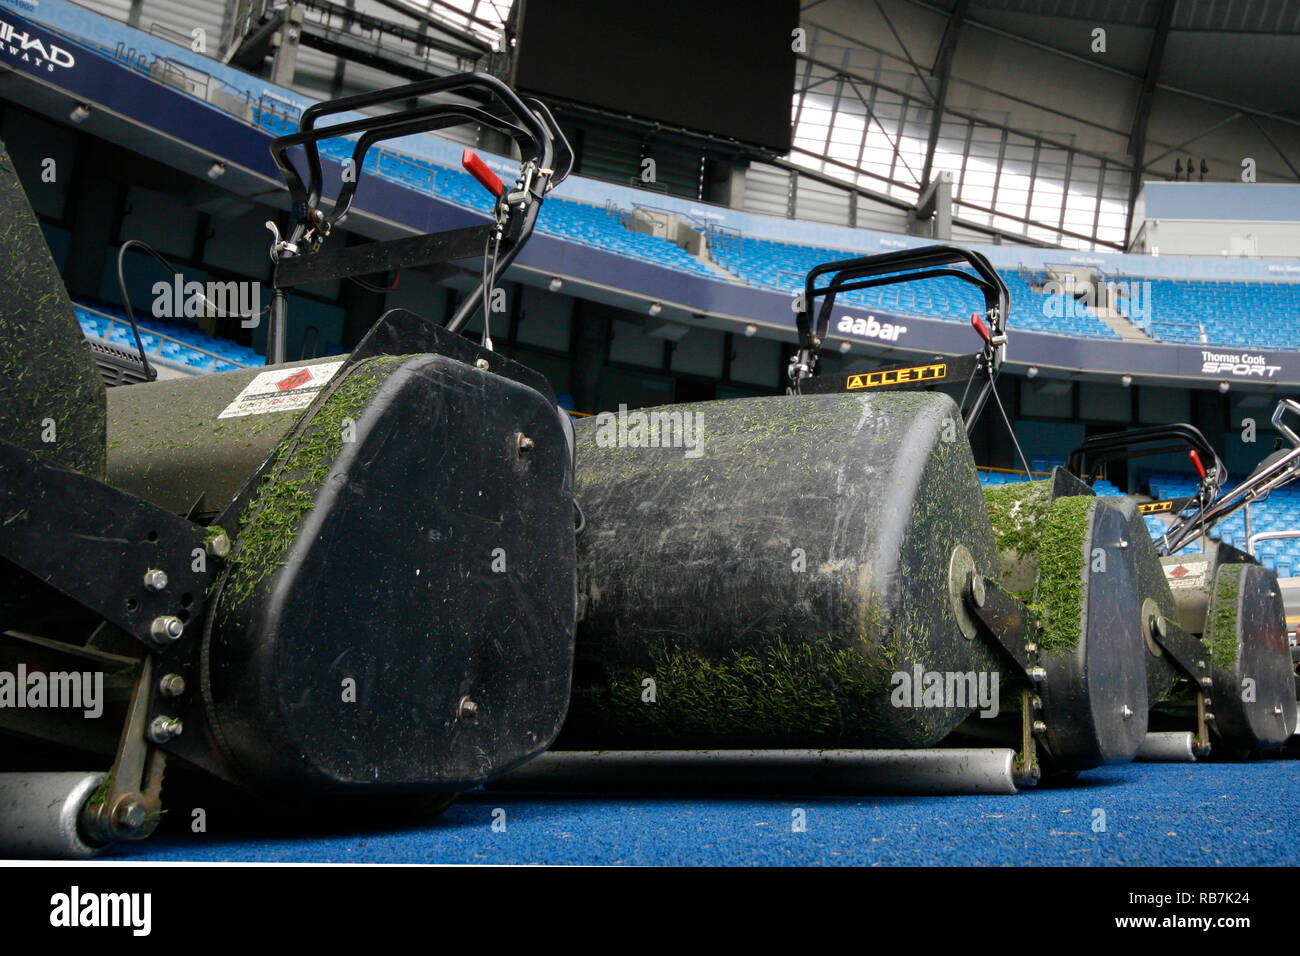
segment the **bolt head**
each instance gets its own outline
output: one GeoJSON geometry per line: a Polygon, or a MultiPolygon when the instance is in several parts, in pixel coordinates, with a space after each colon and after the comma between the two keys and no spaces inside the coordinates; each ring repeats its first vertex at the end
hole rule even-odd
{"type": "Polygon", "coordinates": [[[523,433],[520,433],[517,441],[519,450],[522,452],[526,452],[532,450],[535,446],[534,440],[523,433]]]}
{"type": "Polygon", "coordinates": [[[164,645],[170,644],[180,638],[184,631],[184,624],[179,618],[172,615],[163,615],[153,619],[150,628],[150,632],[156,643],[164,645]]]}
{"type": "Polygon", "coordinates": [[[183,731],[183,724],[179,719],[160,716],[154,719],[149,728],[149,737],[155,744],[161,744],[181,735],[183,731]]]}
{"type": "Polygon", "coordinates": [[[1134,715],[1134,711],[1126,703],[1122,708],[1122,714],[1124,719],[1130,719],[1134,715]]]}
{"type": "Polygon", "coordinates": [[[148,569],[144,575],[144,585],[146,589],[152,592],[159,592],[166,588],[168,581],[166,573],[159,569],[148,569]]]}
{"type": "Polygon", "coordinates": [[[1047,676],[1045,669],[1041,667],[1033,667],[1028,670],[1028,675],[1031,680],[1035,682],[1042,682],[1047,676]]]}
{"type": "Polygon", "coordinates": [[[161,678],[159,684],[159,690],[164,696],[171,697],[176,697],[182,695],[185,691],[186,683],[182,675],[174,674],[168,674],[161,678]]]}
{"type": "Polygon", "coordinates": [[[214,536],[206,542],[206,546],[208,553],[213,556],[221,558],[227,557],[231,550],[231,542],[229,537],[225,533],[221,533],[214,536]]]}
{"type": "Polygon", "coordinates": [[[475,367],[481,370],[489,370],[489,363],[485,358],[480,358],[475,361],[475,367]]]}
{"type": "Polygon", "coordinates": [[[1034,720],[1032,726],[1033,732],[1037,734],[1041,734],[1046,732],[1048,728],[1045,722],[1037,720],[1034,720]]]}
{"type": "Polygon", "coordinates": [[[1211,686],[1212,682],[1211,678],[1208,676],[1204,676],[1199,678],[1199,682],[1202,687],[1208,688],[1211,686]]]}
{"type": "Polygon", "coordinates": [[[144,825],[148,816],[148,809],[140,800],[128,798],[119,802],[114,808],[112,816],[113,823],[118,829],[129,832],[137,831],[144,825]]]}
{"type": "Polygon", "coordinates": [[[977,574],[972,576],[971,589],[972,599],[977,607],[983,608],[987,600],[987,592],[984,578],[977,574]]]}
{"type": "Polygon", "coordinates": [[[458,711],[460,718],[473,719],[478,715],[479,709],[479,705],[474,701],[468,697],[463,697],[459,705],[458,711]]]}

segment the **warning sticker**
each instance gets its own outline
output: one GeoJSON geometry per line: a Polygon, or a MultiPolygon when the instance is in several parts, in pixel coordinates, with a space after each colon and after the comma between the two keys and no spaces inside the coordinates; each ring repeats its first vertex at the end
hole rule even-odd
{"type": "Polygon", "coordinates": [[[1165,564],[1165,572],[1170,587],[1175,589],[1196,588],[1204,587],[1211,562],[1208,558],[1199,560],[1188,560],[1172,566],[1165,564]]]}
{"type": "Polygon", "coordinates": [[[342,365],[343,360],[306,366],[295,369],[281,369],[258,373],[219,415],[219,419],[232,418],[302,409],[310,404],[342,365]]]}

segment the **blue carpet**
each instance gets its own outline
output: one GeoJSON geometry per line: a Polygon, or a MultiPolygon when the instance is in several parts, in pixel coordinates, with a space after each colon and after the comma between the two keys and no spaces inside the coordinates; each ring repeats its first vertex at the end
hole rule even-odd
{"type": "Polygon", "coordinates": [[[269,839],[222,832],[220,819],[208,818],[208,834],[156,837],[121,849],[116,859],[167,861],[243,861],[371,863],[769,865],[1296,865],[1300,859],[1300,762],[1272,760],[1245,764],[1125,765],[1085,773],[1068,788],[1031,790],[1012,797],[647,797],[469,793],[438,818],[421,825],[386,829],[379,825],[364,833],[269,839]],[[806,830],[793,832],[795,810],[806,812],[806,830]],[[504,831],[492,829],[496,809],[504,810],[504,831]]]}

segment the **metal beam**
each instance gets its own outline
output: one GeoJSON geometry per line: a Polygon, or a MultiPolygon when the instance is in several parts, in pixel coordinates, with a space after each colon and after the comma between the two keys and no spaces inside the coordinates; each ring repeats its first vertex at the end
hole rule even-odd
{"type": "Polygon", "coordinates": [[[1148,125],[1157,83],[1177,0],[1161,0],[1154,33],[1149,49],[1147,61],[1129,138],[1128,151],[1132,159],[1133,170],[1131,177],[1125,231],[1126,236],[1130,233],[1136,200],[1141,187],[1143,163],[1148,125]]]}
{"type": "Polygon", "coordinates": [[[1291,162],[1284,152],[1277,144],[1255,117],[1250,116],[1249,119],[1256,127],[1264,138],[1277,153],[1282,160],[1296,177],[1300,180],[1300,172],[1291,162]]]}
{"type": "MultiPolygon", "coordinates": [[[[971,28],[988,32],[1090,67],[1135,81],[1140,81],[1142,76],[1100,61],[1094,57],[1090,58],[980,21],[973,17],[967,17],[967,25],[971,28]]],[[[1156,89],[1198,101],[1240,111],[1245,114],[1287,125],[1300,126],[1300,118],[1273,113],[1166,83],[1156,83],[1156,89]]],[[[945,16],[948,11],[925,0],[904,0],[914,5],[945,16]]],[[[1180,28],[1178,32],[1185,32],[1180,28]]]]}
{"type": "Polygon", "coordinates": [[[923,194],[929,185],[948,92],[953,55],[971,0],[958,0],[947,22],[936,56],[932,72],[938,77],[938,85],[928,137],[921,179],[920,190],[923,194]]]}

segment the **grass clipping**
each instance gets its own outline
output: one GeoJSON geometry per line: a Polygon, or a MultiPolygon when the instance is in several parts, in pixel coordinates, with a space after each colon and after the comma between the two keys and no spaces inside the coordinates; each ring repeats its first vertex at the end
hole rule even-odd
{"type": "Polygon", "coordinates": [[[888,705],[891,673],[912,667],[900,649],[891,646],[869,655],[857,647],[841,647],[828,639],[776,638],[729,650],[720,658],[710,658],[694,650],[665,644],[652,648],[648,664],[609,668],[604,682],[575,688],[572,713],[580,714],[577,724],[595,724],[611,730],[617,739],[660,744],[724,746],[836,746],[917,746],[934,742],[942,716],[919,709],[900,712],[888,705]],[[657,698],[652,705],[643,698],[645,677],[653,675],[657,698]]]}
{"type": "Polygon", "coordinates": [[[1072,496],[1057,499],[1051,505],[1039,539],[1038,555],[1038,574],[1035,600],[1030,609],[1044,623],[1039,645],[1048,653],[1075,648],[1078,643],[1082,618],[1083,584],[1087,558],[1084,546],[1089,529],[1092,508],[1100,505],[1096,498],[1089,496],[1072,496]]]}
{"type": "Polygon", "coordinates": [[[1001,565],[1006,584],[1015,596],[1029,604],[1030,612],[1043,623],[1040,647],[1047,653],[1073,649],[1078,644],[1082,613],[1084,571],[1087,560],[1084,545],[1089,530],[1091,512],[1099,499],[1084,495],[1050,499],[1050,480],[985,488],[985,498],[1001,556],[1001,565]],[[1029,571],[1034,584],[1029,588],[1022,572],[1029,571]]]}
{"type": "Polygon", "coordinates": [[[341,450],[349,422],[355,422],[394,366],[405,360],[401,357],[380,357],[363,362],[350,372],[327,398],[301,434],[289,436],[277,447],[272,465],[263,473],[258,490],[240,519],[235,550],[231,556],[225,593],[239,603],[246,600],[265,579],[282,565],[306,515],[312,510],[318,490],[328,477],[341,450]]]}
{"type": "Polygon", "coordinates": [[[1209,625],[1202,641],[1210,651],[1214,665],[1222,671],[1231,672],[1236,665],[1238,652],[1238,605],[1246,564],[1229,564],[1220,566],[1216,575],[1213,597],[1213,605],[1208,616],[1209,625]]]}

